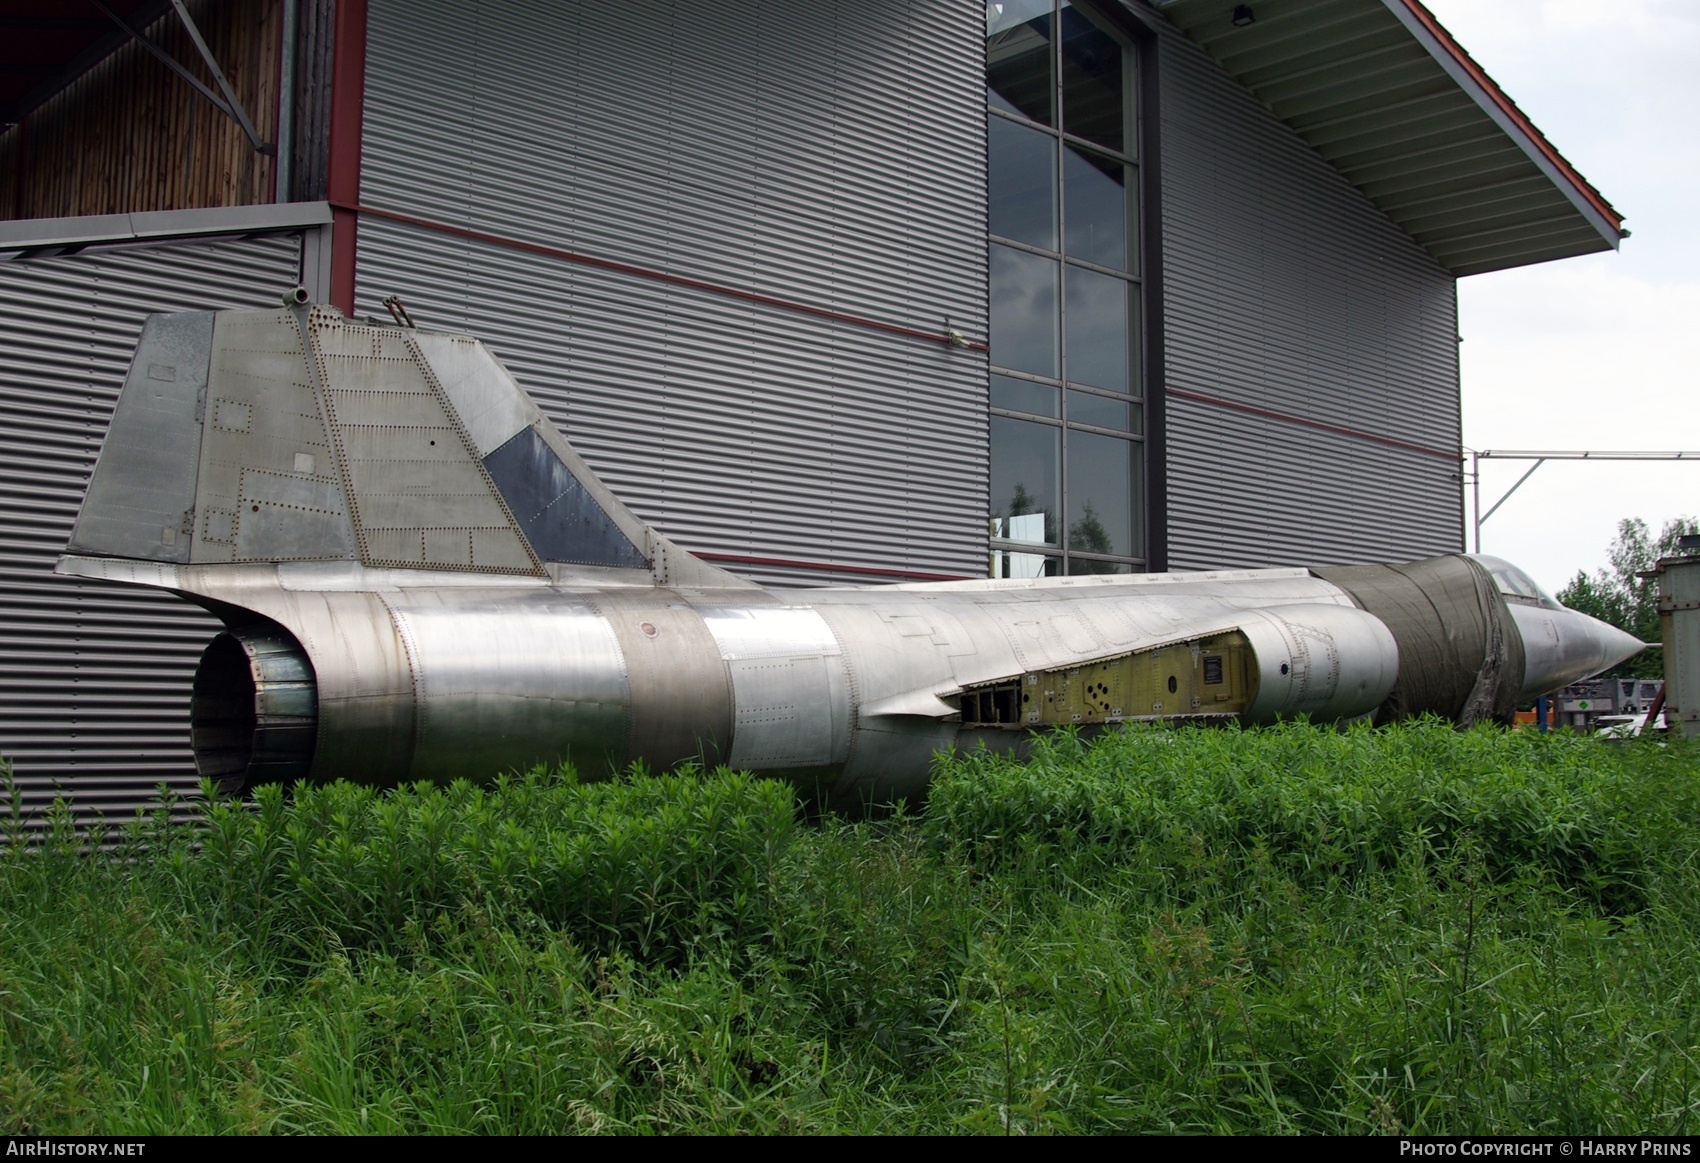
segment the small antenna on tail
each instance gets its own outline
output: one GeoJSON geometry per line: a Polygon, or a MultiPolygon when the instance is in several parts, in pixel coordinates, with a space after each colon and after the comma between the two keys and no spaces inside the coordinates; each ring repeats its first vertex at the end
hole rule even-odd
{"type": "Polygon", "coordinates": [[[411,329],[418,329],[398,295],[391,295],[381,300],[382,305],[388,310],[399,326],[411,329]]]}

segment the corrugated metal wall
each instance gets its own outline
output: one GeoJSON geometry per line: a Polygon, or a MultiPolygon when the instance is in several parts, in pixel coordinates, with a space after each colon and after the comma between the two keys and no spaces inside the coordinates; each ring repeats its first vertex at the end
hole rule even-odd
{"type": "Polygon", "coordinates": [[[73,256],[0,263],[0,754],[13,762],[26,807],[37,819],[56,794],[69,793],[80,815],[122,819],[150,800],[161,780],[184,792],[195,785],[188,743],[188,700],[194,665],[220,624],[174,595],[54,576],[52,569],[67,540],[147,313],[273,304],[297,279],[298,241],[291,235],[247,240],[89,251],[73,256]]]}
{"type": "Polygon", "coordinates": [[[1409,237],[1189,40],[1168,31],[1160,37],[1162,239],[1164,268],[1170,563],[1173,569],[1398,560],[1456,551],[1463,546],[1455,280],[1409,237]],[[1188,394],[1235,402],[1436,450],[1435,455],[1197,401],[1188,394]]]}
{"type": "MultiPolygon", "coordinates": [[[[737,0],[709,5],[673,0],[602,4],[372,0],[361,199],[369,205],[942,334],[948,326],[982,338],[986,307],[983,15],[975,6],[737,0]]],[[[982,354],[368,217],[360,225],[358,314],[381,314],[378,298],[398,292],[420,325],[464,329],[486,340],[599,473],[636,511],[693,550],[980,577],[986,571],[986,372],[982,354]]],[[[878,580],[869,576],[768,567],[761,580],[878,580]]]]}

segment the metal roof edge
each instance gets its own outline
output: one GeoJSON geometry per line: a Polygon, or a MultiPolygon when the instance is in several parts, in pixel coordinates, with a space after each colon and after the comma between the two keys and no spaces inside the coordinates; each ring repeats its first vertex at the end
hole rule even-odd
{"type": "Polygon", "coordinates": [[[1387,9],[1397,18],[1465,93],[1515,142],[1615,250],[1626,233],[1622,227],[1623,218],[1587,180],[1571,165],[1501,88],[1418,0],[1381,0],[1387,9]]]}
{"type": "Polygon", "coordinates": [[[50,246],[80,245],[217,234],[239,234],[300,229],[329,224],[333,218],[330,206],[325,200],[166,211],[142,211],[134,213],[0,221],[0,250],[21,250],[50,246]]]}

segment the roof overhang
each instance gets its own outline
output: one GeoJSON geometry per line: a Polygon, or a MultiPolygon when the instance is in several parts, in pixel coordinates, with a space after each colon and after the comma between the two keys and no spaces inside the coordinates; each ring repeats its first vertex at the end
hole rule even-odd
{"type": "Polygon", "coordinates": [[[1622,217],[1565,159],[1418,0],[1253,0],[1246,6],[1227,0],[1149,0],[1155,8],[1304,139],[1453,274],[1462,276],[1613,249],[1624,236],[1622,217]],[[1236,25],[1236,9],[1250,7],[1253,20],[1236,25]]]}
{"type": "MultiPolygon", "coordinates": [[[[0,0],[0,79],[0,131],[16,123],[130,40],[130,35],[91,0],[0,0]]],[[[107,10],[139,27],[145,27],[169,9],[169,0],[102,0],[107,10]]]]}

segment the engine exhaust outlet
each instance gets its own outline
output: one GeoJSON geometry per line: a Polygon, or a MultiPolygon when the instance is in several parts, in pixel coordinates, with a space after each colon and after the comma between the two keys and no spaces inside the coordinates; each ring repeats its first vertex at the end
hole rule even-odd
{"type": "Polygon", "coordinates": [[[217,781],[220,790],[231,795],[262,783],[288,782],[308,775],[317,737],[317,690],[313,668],[299,642],[280,627],[247,627],[218,635],[206,649],[196,670],[190,711],[191,745],[199,776],[217,781]]]}

